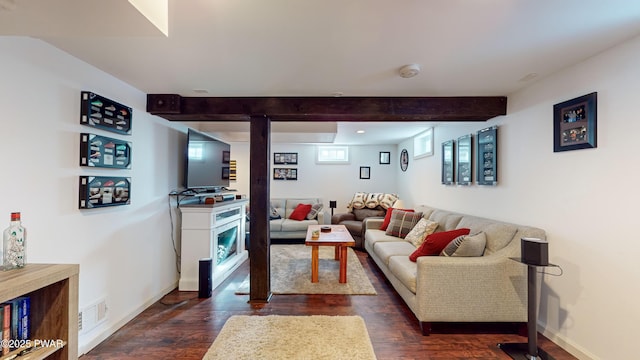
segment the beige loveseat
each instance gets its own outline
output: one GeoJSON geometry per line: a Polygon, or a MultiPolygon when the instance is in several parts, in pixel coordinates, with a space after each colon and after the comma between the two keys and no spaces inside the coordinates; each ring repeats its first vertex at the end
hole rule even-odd
{"type": "Polygon", "coordinates": [[[365,249],[418,319],[424,335],[428,335],[434,322],[514,322],[523,323],[527,321],[527,267],[509,257],[520,258],[520,238],[527,237],[546,239],[545,231],[537,228],[507,223],[424,206],[415,207],[415,212],[423,212],[423,217],[438,223],[437,232],[469,227],[471,234],[484,232],[486,236],[486,246],[482,256],[472,257],[421,256],[413,263],[408,257],[417,249],[413,244],[397,237],[387,235],[380,228],[382,220],[369,218],[365,223],[365,249]]]}
{"type": "Polygon", "coordinates": [[[289,218],[291,214],[298,204],[323,204],[322,198],[270,198],[271,207],[277,211],[279,219],[270,219],[270,239],[305,239],[308,225],[313,225],[324,224],[324,208],[320,209],[316,217],[312,219],[297,220],[293,220],[289,218]]]}

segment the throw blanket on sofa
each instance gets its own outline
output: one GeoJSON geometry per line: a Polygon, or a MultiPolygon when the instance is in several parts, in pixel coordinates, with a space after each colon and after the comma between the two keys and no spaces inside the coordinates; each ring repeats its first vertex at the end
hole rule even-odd
{"type": "Polygon", "coordinates": [[[370,208],[371,209],[375,208],[379,206],[385,209],[392,207],[394,203],[398,200],[398,196],[396,194],[382,193],[374,193],[356,192],[354,196],[350,202],[347,207],[349,210],[356,209],[370,208]]]}

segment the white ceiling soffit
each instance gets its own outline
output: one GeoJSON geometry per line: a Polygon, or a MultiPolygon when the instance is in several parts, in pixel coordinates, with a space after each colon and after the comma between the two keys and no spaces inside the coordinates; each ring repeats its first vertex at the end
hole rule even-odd
{"type": "MultiPolygon", "coordinates": [[[[276,143],[333,143],[335,139],[338,129],[337,123],[333,122],[271,122],[271,142],[276,143]]],[[[248,122],[185,122],[184,124],[200,131],[207,133],[224,141],[233,142],[248,142],[250,126],[248,122]]]]}
{"type": "Polygon", "coordinates": [[[0,35],[81,37],[92,36],[130,37],[135,36],[168,36],[168,0],[27,0],[0,0],[0,35]]]}
{"type": "MultiPolygon", "coordinates": [[[[330,143],[344,145],[395,145],[431,127],[440,125],[439,123],[431,122],[399,122],[393,123],[373,122],[271,122],[271,143],[330,143]],[[359,132],[364,129],[364,133],[359,132]]],[[[185,125],[206,133],[227,142],[249,142],[249,122],[184,122],[185,125]]]]}

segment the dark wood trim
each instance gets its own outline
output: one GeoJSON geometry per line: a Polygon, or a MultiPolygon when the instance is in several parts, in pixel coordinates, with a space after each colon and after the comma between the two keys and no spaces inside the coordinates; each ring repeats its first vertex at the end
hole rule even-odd
{"type": "Polygon", "coordinates": [[[262,303],[269,302],[271,296],[270,281],[270,244],[269,229],[270,185],[270,118],[264,116],[252,116],[250,120],[250,214],[250,243],[249,247],[250,261],[250,290],[249,303],[262,303]]]}
{"type": "Polygon", "coordinates": [[[431,323],[429,322],[424,322],[420,321],[419,323],[422,335],[425,336],[429,336],[431,332],[431,323]]]}
{"type": "Polygon", "coordinates": [[[309,97],[184,97],[174,94],[147,94],[147,112],[172,121],[249,121],[251,116],[268,115],[271,121],[480,121],[484,121],[502,115],[506,115],[507,98],[503,96],[485,97],[309,97]]]}

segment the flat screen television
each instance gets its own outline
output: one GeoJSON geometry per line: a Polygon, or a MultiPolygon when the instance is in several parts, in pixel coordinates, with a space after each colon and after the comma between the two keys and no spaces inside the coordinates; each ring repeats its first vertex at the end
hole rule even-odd
{"type": "Polygon", "coordinates": [[[185,154],[185,161],[184,184],[187,189],[197,192],[215,192],[224,187],[229,187],[229,181],[230,145],[223,142],[203,133],[190,129],[189,128],[187,136],[187,144],[185,154]]]}

